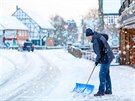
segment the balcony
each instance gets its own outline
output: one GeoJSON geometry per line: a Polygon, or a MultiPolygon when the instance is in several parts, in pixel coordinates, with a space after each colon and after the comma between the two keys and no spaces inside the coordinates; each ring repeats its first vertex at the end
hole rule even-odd
{"type": "Polygon", "coordinates": [[[130,7],[135,5],[135,0],[124,0],[119,10],[119,15],[121,15],[123,11],[126,11],[124,10],[130,7]]]}
{"type": "Polygon", "coordinates": [[[118,21],[120,25],[120,27],[127,28],[131,28],[129,29],[134,28],[135,28],[133,24],[135,24],[135,0],[127,0],[123,1],[123,2],[119,11],[119,13],[120,17],[119,17],[118,21]]]}

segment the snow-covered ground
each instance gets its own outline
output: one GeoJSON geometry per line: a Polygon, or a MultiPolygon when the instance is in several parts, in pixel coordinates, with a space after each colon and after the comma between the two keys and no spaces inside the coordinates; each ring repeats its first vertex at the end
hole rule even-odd
{"type": "Polygon", "coordinates": [[[93,68],[94,64],[94,62],[88,60],[76,58],[70,54],[65,50],[61,49],[55,49],[53,50],[36,50],[33,52],[19,52],[16,50],[0,50],[0,101],[135,101],[135,69],[132,68],[127,66],[111,66],[111,74],[113,91],[113,95],[106,95],[102,97],[94,97],[93,94],[97,92],[98,88],[99,81],[98,77],[99,67],[98,65],[95,70],[89,83],[96,86],[92,94],[84,98],[80,96],[73,98],[73,94],[71,92],[75,86],[76,83],[86,83],[87,79],[93,68]]]}

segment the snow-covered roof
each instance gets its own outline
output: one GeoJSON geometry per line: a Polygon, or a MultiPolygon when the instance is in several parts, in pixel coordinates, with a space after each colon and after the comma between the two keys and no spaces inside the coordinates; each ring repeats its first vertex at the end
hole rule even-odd
{"type": "Polygon", "coordinates": [[[3,29],[7,29],[20,30],[28,30],[28,29],[24,24],[14,17],[12,16],[7,16],[5,17],[1,17],[0,24],[5,28],[3,29]]]}
{"type": "MultiPolygon", "coordinates": [[[[22,9],[25,13],[35,21],[38,25],[44,29],[55,29],[51,24],[48,19],[47,21],[45,18],[44,19],[42,15],[37,13],[37,12],[26,9],[22,9]]],[[[44,11],[43,15],[45,13],[44,11]]]]}

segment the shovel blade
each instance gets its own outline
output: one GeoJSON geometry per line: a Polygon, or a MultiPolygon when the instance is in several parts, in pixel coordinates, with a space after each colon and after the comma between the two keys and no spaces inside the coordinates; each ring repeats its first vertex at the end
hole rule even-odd
{"type": "Polygon", "coordinates": [[[76,85],[72,92],[79,93],[87,94],[91,94],[92,93],[94,89],[94,85],[87,84],[77,83],[76,84],[76,85]]]}

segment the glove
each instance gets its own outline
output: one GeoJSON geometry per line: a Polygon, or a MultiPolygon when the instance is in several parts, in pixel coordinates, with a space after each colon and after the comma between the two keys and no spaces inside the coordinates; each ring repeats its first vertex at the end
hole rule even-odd
{"type": "Polygon", "coordinates": [[[99,62],[95,62],[95,66],[97,66],[99,62]]]}

